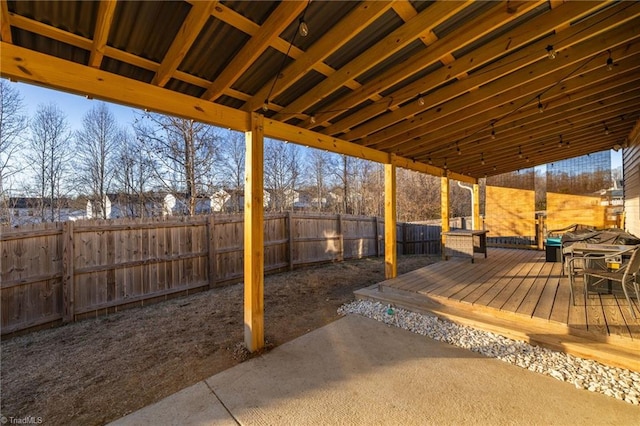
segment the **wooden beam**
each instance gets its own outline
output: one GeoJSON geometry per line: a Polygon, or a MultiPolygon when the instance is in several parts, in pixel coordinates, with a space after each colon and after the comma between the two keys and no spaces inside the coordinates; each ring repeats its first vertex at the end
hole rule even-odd
{"type": "Polygon", "coordinates": [[[249,117],[247,113],[196,98],[82,65],[5,43],[0,41],[0,61],[2,65],[0,75],[20,81],[24,81],[84,96],[88,95],[95,98],[157,112],[192,119],[200,122],[245,132],[249,127],[249,117]]]}
{"type": "Polygon", "coordinates": [[[280,119],[286,116],[287,120],[292,118],[291,114],[300,114],[307,108],[342,86],[345,82],[354,78],[370,69],[424,34],[428,32],[461,10],[473,3],[469,1],[462,2],[437,2],[415,17],[385,37],[365,52],[354,59],[316,86],[311,90],[288,105],[278,114],[273,118],[280,119]]]}
{"type": "Polygon", "coordinates": [[[441,240],[441,249],[442,257],[445,258],[445,249],[446,237],[444,233],[450,231],[449,222],[449,186],[450,182],[448,176],[442,176],[441,179],[441,233],[442,231],[441,240]]]}
{"type": "MultiPolygon", "coordinates": [[[[369,0],[362,3],[328,31],[321,39],[312,44],[306,52],[285,68],[282,72],[282,78],[278,78],[270,96],[273,99],[292,85],[322,61],[345,44],[356,34],[389,9],[392,3],[375,0],[369,0]]],[[[262,106],[272,87],[273,81],[269,80],[252,98],[242,109],[252,112],[262,106]]]]}
{"type": "Polygon", "coordinates": [[[265,136],[283,141],[289,141],[310,147],[327,151],[337,153],[385,164],[388,160],[388,154],[353,143],[344,141],[330,136],[324,135],[302,128],[275,120],[265,118],[265,136]]]}
{"type": "Polygon", "coordinates": [[[395,278],[397,275],[397,237],[396,222],[397,218],[396,207],[396,167],[393,160],[393,155],[391,155],[388,163],[384,164],[385,176],[385,208],[384,212],[385,216],[385,279],[395,278]]]}
{"type": "MultiPolygon", "coordinates": [[[[272,119],[265,118],[265,136],[283,141],[288,141],[302,145],[335,153],[342,154],[379,163],[387,163],[389,158],[387,153],[369,148],[316,132],[272,119]]],[[[434,175],[441,176],[443,172],[442,168],[435,167],[398,156],[394,156],[394,163],[398,166],[412,170],[434,175]]],[[[451,177],[464,182],[473,183],[475,180],[469,176],[453,173],[451,177]]]]}
{"type": "Polygon", "coordinates": [[[251,128],[246,134],[245,198],[244,207],[244,334],[245,344],[250,353],[264,348],[264,223],[263,190],[264,146],[264,131],[263,116],[253,113],[251,117],[251,128]]]}
{"type": "Polygon", "coordinates": [[[89,62],[89,66],[96,68],[100,67],[104,54],[104,49],[106,45],[117,2],[114,0],[101,0],[100,3],[94,32],[93,41],[89,62]]]}
{"type": "Polygon", "coordinates": [[[170,79],[188,52],[210,17],[217,1],[200,1],[192,4],[191,9],[182,24],[181,27],[173,41],[153,79],[152,84],[164,87],[170,79]]]}
{"type": "Polygon", "coordinates": [[[308,3],[300,1],[289,1],[280,3],[278,7],[267,19],[260,29],[243,47],[240,51],[226,67],[202,96],[203,99],[214,100],[222,94],[226,88],[232,85],[254,62],[290,24],[294,20],[302,13],[308,3]]]}
{"type": "Polygon", "coordinates": [[[8,7],[7,0],[0,0],[0,36],[2,41],[8,43],[12,43],[11,27],[8,7]]]}

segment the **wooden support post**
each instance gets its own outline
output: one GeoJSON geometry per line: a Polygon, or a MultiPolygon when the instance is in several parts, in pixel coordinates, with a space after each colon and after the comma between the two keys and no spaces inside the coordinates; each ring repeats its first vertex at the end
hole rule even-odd
{"type": "Polygon", "coordinates": [[[293,270],[294,268],[293,250],[294,246],[294,224],[291,210],[289,211],[287,213],[287,227],[286,227],[288,234],[288,254],[289,270],[293,270]]]}
{"type": "Polygon", "coordinates": [[[215,287],[217,275],[217,260],[215,230],[215,222],[213,216],[207,216],[207,225],[208,259],[208,274],[209,290],[215,287]]]}
{"type": "Polygon", "coordinates": [[[252,112],[251,117],[250,129],[246,134],[246,158],[245,181],[244,218],[244,330],[245,344],[250,353],[264,348],[264,225],[263,188],[264,133],[263,116],[252,112]]]}
{"type": "Polygon", "coordinates": [[[444,233],[450,231],[449,220],[449,180],[448,176],[442,176],[441,179],[441,233],[442,231],[441,240],[441,251],[443,259],[446,258],[444,249],[446,241],[446,237],[444,233]]]}
{"type": "Polygon", "coordinates": [[[480,201],[479,184],[475,183],[473,186],[473,197],[472,204],[473,223],[474,225],[473,230],[482,230],[483,227],[480,221],[480,201]]]}
{"type": "Polygon", "coordinates": [[[397,237],[396,222],[396,167],[393,163],[393,155],[391,155],[389,164],[385,164],[385,278],[389,279],[397,276],[397,252],[396,241],[397,237]]]}
{"type": "Polygon", "coordinates": [[[63,288],[63,321],[65,323],[74,321],[75,312],[74,263],[74,237],[73,232],[74,222],[70,221],[63,222],[63,280],[62,284],[63,288]]]}

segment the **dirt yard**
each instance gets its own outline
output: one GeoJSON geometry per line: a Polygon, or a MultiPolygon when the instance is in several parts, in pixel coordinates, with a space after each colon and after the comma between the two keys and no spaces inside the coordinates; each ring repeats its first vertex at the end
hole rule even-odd
{"type": "MultiPolygon", "coordinates": [[[[111,315],[34,333],[3,341],[1,351],[1,415],[8,418],[22,419],[30,415],[44,424],[59,425],[100,425],[119,418],[243,361],[247,357],[243,344],[243,284],[237,284],[111,315]]],[[[384,277],[384,261],[381,257],[316,266],[265,277],[265,335],[268,347],[277,346],[337,319],[337,307],[354,299],[354,290],[382,281],[384,277]]],[[[426,256],[399,256],[398,271],[404,273],[436,261],[426,256]]]]}

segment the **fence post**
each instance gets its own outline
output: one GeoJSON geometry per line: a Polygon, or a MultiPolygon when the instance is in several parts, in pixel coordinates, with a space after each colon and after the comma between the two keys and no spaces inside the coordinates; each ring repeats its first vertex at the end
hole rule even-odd
{"type": "Polygon", "coordinates": [[[379,244],[380,246],[379,238],[378,221],[378,217],[376,216],[374,217],[375,237],[375,253],[376,257],[380,257],[380,253],[379,244]]]}
{"type": "Polygon", "coordinates": [[[63,288],[63,322],[66,323],[74,320],[75,312],[75,308],[74,304],[75,300],[74,265],[74,237],[73,232],[74,222],[70,221],[63,222],[63,231],[62,235],[63,241],[63,280],[62,284],[63,288]]]}
{"type": "Polygon", "coordinates": [[[338,214],[337,228],[339,239],[339,248],[338,261],[343,261],[344,259],[344,244],[343,227],[343,223],[342,214],[338,214]]]}
{"type": "Polygon", "coordinates": [[[217,256],[215,232],[215,221],[213,216],[209,215],[207,218],[206,228],[207,230],[208,252],[208,273],[209,289],[214,288],[217,281],[217,256]]]}
{"type": "Polygon", "coordinates": [[[292,211],[287,211],[287,221],[286,232],[288,232],[288,252],[289,270],[293,270],[294,268],[293,250],[294,244],[294,235],[292,211]]]}

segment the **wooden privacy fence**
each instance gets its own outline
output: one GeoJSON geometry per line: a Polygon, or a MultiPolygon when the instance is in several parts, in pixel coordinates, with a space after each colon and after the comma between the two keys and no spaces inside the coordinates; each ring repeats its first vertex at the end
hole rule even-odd
{"type": "MultiPolygon", "coordinates": [[[[16,228],[3,228],[0,237],[0,287],[2,335],[38,326],[71,321],[166,299],[170,295],[181,295],[243,280],[243,215],[224,215],[174,219],[124,219],[107,221],[101,220],[40,224],[16,228]]],[[[267,215],[264,222],[265,236],[265,272],[291,269],[300,265],[384,255],[384,221],[378,218],[343,215],[314,215],[293,213],[267,215]]],[[[397,228],[398,254],[436,254],[440,252],[440,226],[398,223],[397,228]]]]}

